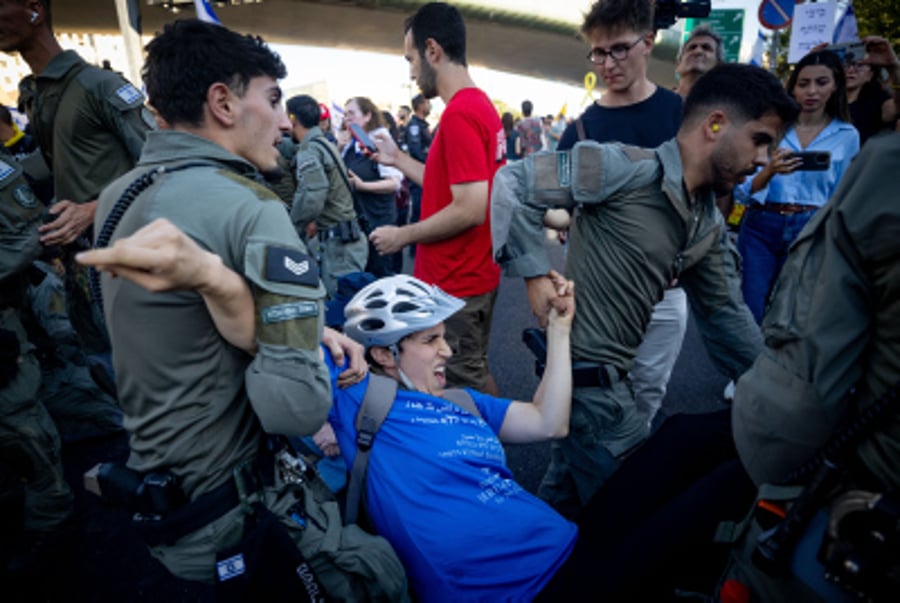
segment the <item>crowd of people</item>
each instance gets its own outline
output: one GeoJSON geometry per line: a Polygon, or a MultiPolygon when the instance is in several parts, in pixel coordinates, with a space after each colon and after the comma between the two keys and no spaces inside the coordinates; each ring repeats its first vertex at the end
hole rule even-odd
{"type": "Polygon", "coordinates": [[[452,601],[670,600],[690,590],[727,601],[830,600],[896,593],[900,422],[896,409],[900,217],[891,170],[900,168],[900,62],[887,39],[868,35],[862,58],[822,45],[794,65],[785,84],[760,67],[725,63],[722,38],[707,26],[693,28],[677,57],[672,91],[647,77],[655,33],[652,0],[595,0],[580,29],[603,92],[579,117],[537,115],[525,99],[519,120],[498,110],[468,72],[465,23],[458,9],[441,1],[422,5],[405,22],[398,43],[420,92],[394,116],[363,95],[347,99],[339,122],[322,100],[304,94],[284,99],[278,83],[288,69],[261,38],[190,18],[171,22],[147,44],[143,92],[120,76],[62,49],[53,32],[49,0],[0,2],[0,50],[20,53],[33,72],[20,86],[19,109],[30,121],[24,130],[0,109],[0,476],[4,516],[1,575],[22,590],[60,560],[61,543],[78,529],[60,443],[127,433],[129,453],[85,474],[85,488],[128,513],[152,556],[175,577],[212,586],[221,600],[452,601]],[[490,371],[488,346],[501,275],[524,279],[528,304],[545,335],[540,381],[530,400],[504,399],[490,371]],[[668,416],[660,412],[691,316],[715,366],[734,381],[731,407],[709,414],[668,416]],[[507,465],[503,444],[551,441],[549,466],[536,493],[525,490],[507,465]],[[875,501],[853,510],[879,526],[885,546],[858,543],[839,530],[842,496],[875,501]],[[566,232],[565,270],[552,269],[546,228],[566,232]],[[852,556],[881,569],[862,575],[844,560],[852,556]],[[432,98],[446,104],[438,125],[428,122],[432,98]],[[824,543],[811,553],[793,545],[802,536],[824,543]],[[745,208],[737,233],[728,231],[735,204],[745,208]]]}

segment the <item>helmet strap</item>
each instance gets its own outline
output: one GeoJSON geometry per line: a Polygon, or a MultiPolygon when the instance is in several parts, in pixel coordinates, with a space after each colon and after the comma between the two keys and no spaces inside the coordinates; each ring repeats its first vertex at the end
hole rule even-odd
{"type": "Polygon", "coordinates": [[[387,347],[393,355],[399,376],[402,383],[408,390],[416,391],[416,388],[408,377],[400,367],[399,365],[400,357],[399,349],[396,343],[387,347]]]}

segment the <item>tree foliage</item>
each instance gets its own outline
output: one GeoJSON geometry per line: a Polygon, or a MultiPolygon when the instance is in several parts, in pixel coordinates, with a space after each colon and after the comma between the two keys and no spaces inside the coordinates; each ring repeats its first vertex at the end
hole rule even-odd
{"type": "Polygon", "coordinates": [[[900,9],[896,0],[862,0],[854,3],[854,11],[856,15],[860,36],[877,35],[889,39],[896,52],[900,47],[900,9]]]}

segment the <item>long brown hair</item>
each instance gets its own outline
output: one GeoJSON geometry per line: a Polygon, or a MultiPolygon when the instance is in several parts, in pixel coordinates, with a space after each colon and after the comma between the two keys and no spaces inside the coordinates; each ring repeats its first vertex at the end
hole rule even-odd
{"type": "Polygon", "coordinates": [[[378,107],[367,97],[360,96],[349,99],[346,104],[352,101],[357,104],[362,114],[367,114],[372,115],[365,127],[366,131],[370,132],[378,128],[387,126],[378,107]]]}

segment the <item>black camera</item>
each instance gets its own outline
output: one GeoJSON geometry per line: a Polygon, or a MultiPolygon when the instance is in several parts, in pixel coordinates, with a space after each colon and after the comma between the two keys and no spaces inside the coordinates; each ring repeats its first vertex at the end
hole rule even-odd
{"type": "Polygon", "coordinates": [[[678,18],[703,18],[708,17],[711,7],[711,0],[656,0],[654,12],[654,30],[666,29],[672,26],[678,18]]]}

